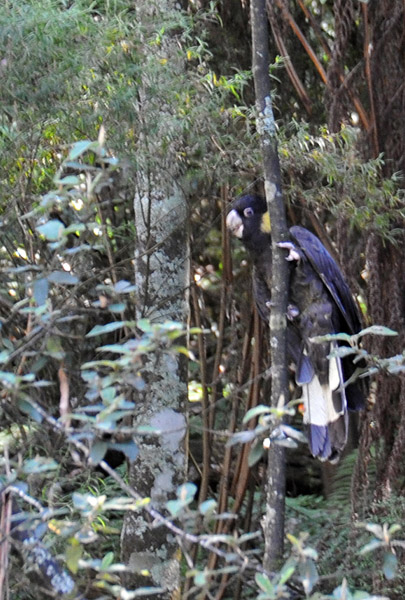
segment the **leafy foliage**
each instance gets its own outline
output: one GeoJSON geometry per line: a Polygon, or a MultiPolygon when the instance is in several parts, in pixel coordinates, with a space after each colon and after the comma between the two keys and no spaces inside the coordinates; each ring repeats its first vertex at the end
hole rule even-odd
{"type": "MultiPolygon", "coordinates": [[[[228,584],[231,591],[244,579],[247,597],[278,598],[297,588],[311,598],[373,598],[350,591],[345,580],[328,596],[315,591],[318,573],[327,574],[325,545],[335,552],[332,532],[338,527],[350,531],[328,507],[311,511],[302,498],[297,528],[310,532],[318,548],[299,531],[289,534],[293,550],[278,573],[264,573],[261,568],[260,498],[262,438],[295,447],[303,438],[293,423],[274,430],[274,421],[282,413],[292,417],[293,405],[274,412],[261,404],[251,407],[259,381],[266,381],[265,349],[250,368],[260,335],[252,327],[246,263],[234,269],[234,304],[229,300],[230,270],[229,249],[222,247],[218,215],[226,209],[226,187],[234,195],[257,177],[260,161],[253,125],[255,114],[245,101],[251,93],[251,74],[247,69],[225,74],[215,70],[209,35],[213,28],[222,39],[221,19],[212,5],[207,12],[168,10],[139,18],[137,3],[36,0],[17,2],[10,0],[0,10],[0,60],[2,113],[0,117],[0,227],[1,231],[0,320],[2,490],[16,497],[25,520],[54,555],[60,556],[77,585],[77,593],[100,597],[134,597],[154,590],[125,590],[121,583],[119,536],[124,511],[152,510],[149,498],[139,498],[127,485],[123,466],[109,473],[107,458],[114,452],[135,461],[142,436],[160,435],[153,427],[135,431],[128,423],[136,410],[136,393],[146,389],[142,371],[144,358],[160,352],[185,354],[193,360],[189,366],[195,394],[190,423],[197,450],[191,449],[198,475],[179,489],[163,516],[150,512],[184,542],[184,569],[194,595],[228,584]],[[182,184],[190,201],[196,295],[195,327],[186,332],[178,322],[158,324],[134,318],[133,256],[134,250],[133,198],[138,178],[156,174],[164,179],[166,161],[178,161],[182,184]],[[249,503],[236,477],[221,488],[231,490],[225,500],[216,486],[238,469],[245,441],[256,442],[246,461],[257,477],[249,503]],[[211,433],[208,497],[197,501],[202,431],[211,433]],[[166,55],[166,41],[175,38],[178,50],[176,57],[166,55]],[[253,429],[236,431],[246,407],[245,425],[253,429]],[[194,557],[190,556],[189,545],[200,548],[194,557]],[[147,97],[140,93],[147,83],[147,97]]],[[[365,163],[355,149],[357,132],[349,127],[332,136],[323,128],[316,133],[297,121],[280,130],[286,194],[293,212],[313,210],[326,218],[332,230],[338,214],[347,216],[353,228],[375,231],[386,241],[397,241],[398,223],[405,216],[398,177],[381,180],[381,158],[365,163]]],[[[374,525],[375,540],[363,547],[383,554],[379,564],[388,578],[398,571],[394,552],[402,552],[402,541],[393,537],[396,521],[385,528],[374,525]]],[[[10,577],[11,594],[18,600],[39,597],[24,577],[20,582],[19,558],[11,558],[17,577],[10,577]]],[[[375,359],[370,369],[403,370],[403,356],[375,359]]],[[[371,587],[370,581],[351,579],[349,588],[371,587]]],[[[394,506],[383,507],[380,514],[397,516],[394,506]]],[[[349,567],[343,556],[339,582],[349,567]]]]}

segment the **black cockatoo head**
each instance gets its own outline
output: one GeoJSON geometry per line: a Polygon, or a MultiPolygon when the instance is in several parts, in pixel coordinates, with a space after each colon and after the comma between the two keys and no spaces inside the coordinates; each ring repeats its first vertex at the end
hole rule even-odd
{"type": "Polygon", "coordinates": [[[228,229],[237,237],[243,241],[247,248],[253,245],[256,247],[261,245],[261,243],[268,244],[270,233],[270,220],[266,200],[260,196],[254,195],[247,195],[240,198],[232,204],[232,209],[228,214],[226,222],[228,229]]]}

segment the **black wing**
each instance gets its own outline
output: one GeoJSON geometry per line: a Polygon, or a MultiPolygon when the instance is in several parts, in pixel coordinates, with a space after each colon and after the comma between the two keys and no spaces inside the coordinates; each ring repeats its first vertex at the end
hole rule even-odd
{"type": "Polygon", "coordinates": [[[325,247],[316,236],[304,228],[299,226],[292,226],[289,231],[294,241],[309,261],[316,272],[330,293],[346,324],[346,332],[352,334],[357,333],[361,328],[361,323],[357,306],[337,264],[325,247]]]}

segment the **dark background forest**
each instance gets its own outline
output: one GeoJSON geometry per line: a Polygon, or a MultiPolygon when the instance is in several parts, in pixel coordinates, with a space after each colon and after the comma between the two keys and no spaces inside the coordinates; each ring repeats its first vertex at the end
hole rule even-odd
{"type": "MultiPolygon", "coordinates": [[[[404,188],[405,148],[405,7],[401,0],[268,0],[270,71],[284,198],[289,224],[301,224],[316,233],[341,267],[362,312],[364,327],[382,326],[363,336],[358,351],[365,361],[369,393],[366,407],[358,417],[345,455],[336,467],[315,461],[301,441],[286,448],[285,554],[271,571],[263,566],[266,460],[262,442],[272,428],[274,414],[267,410],[271,383],[267,336],[252,302],[249,260],[242,246],[231,241],[224,222],[231,200],[245,193],[263,192],[262,158],[256,123],[249,2],[243,0],[162,2],[116,0],[4,0],[0,14],[0,397],[1,495],[0,598],[20,600],[51,597],[90,598],[284,598],[404,598],[404,533],[405,365],[404,188]]],[[[302,417],[294,400],[283,414],[291,426],[302,431],[302,417]]]]}

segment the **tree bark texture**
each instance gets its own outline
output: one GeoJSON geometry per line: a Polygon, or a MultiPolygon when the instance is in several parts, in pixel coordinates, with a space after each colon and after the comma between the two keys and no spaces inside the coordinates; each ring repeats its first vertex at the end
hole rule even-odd
{"type": "MultiPolygon", "coordinates": [[[[274,119],[272,108],[269,72],[269,53],[268,48],[269,34],[265,0],[251,0],[252,41],[253,51],[252,61],[258,117],[257,125],[261,140],[266,197],[269,211],[272,230],[272,306],[270,320],[270,340],[272,372],[271,405],[275,407],[284,405],[288,400],[288,380],[286,350],[286,324],[288,281],[288,270],[284,254],[276,244],[287,237],[286,219],[281,189],[281,179],[274,119]]],[[[282,555],[284,535],[285,473],[285,462],[284,451],[280,446],[272,445],[269,450],[268,466],[266,514],[262,520],[266,546],[264,562],[265,568],[271,569],[282,555]]]]}
{"type": "MultiPolygon", "coordinates": [[[[162,152],[161,141],[167,134],[166,126],[172,116],[170,104],[161,103],[157,112],[147,91],[152,82],[146,74],[135,105],[140,120],[140,153],[136,158],[139,170],[134,201],[136,234],[135,277],[137,292],[136,317],[148,319],[152,325],[174,320],[186,327],[188,320],[188,305],[186,294],[189,285],[188,210],[185,196],[177,182],[180,177],[173,147],[162,152]]],[[[176,497],[176,489],[185,480],[186,466],[185,437],[186,431],[187,367],[184,355],[172,350],[162,334],[153,351],[146,354],[139,369],[146,387],[136,393],[136,412],[132,426],[149,426],[155,431],[137,438],[140,454],[130,466],[129,482],[143,498],[149,498],[152,505],[166,515],[165,502],[176,497]]],[[[164,526],[154,524],[145,512],[130,512],[125,516],[122,534],[122,559],[130,568],[132,574],[123,579],[127,589],[151,587],[156,589],[145,597],[160,600],[171,598],[180,585],[180,552],[174,536],[164,526]]],[[[175,41],[165,40],[165,47],[150,49],[150,53],[156,52],[155,61],[159,62],[159,51],[167,59],[172,56],[175,64],[175,41]]],[[[139,2],[136,8],[138,18],[149,20],[154,10],[164,10],[162,6],[157,9],[147,2],[139,2]]],[[[162,3],[166,6],[173,10],[169,3],[162,3]]],[[[149,53],[145,60],[152,59],[149,53]]]]}

